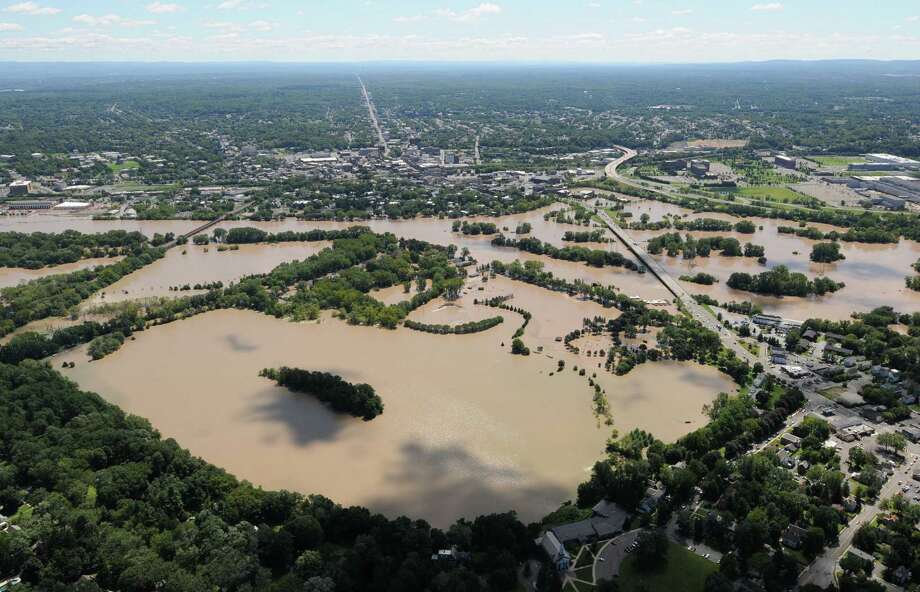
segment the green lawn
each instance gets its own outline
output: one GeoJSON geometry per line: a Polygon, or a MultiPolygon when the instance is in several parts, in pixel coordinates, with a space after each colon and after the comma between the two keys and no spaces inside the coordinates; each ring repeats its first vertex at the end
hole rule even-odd
{"type": "Polygon", "coordinates": [[[111,163],[108,165],[109,169],[113,172],[118,172],[129,169],[134,169],[140,167],[140,163],[136,161],[132,160],[127,160],[120,164],[111,163]]]}
{"type": "Polygon", "coordinates": [[[750,186],[748,187],[742,187],[730,190],[731,193],[745,197],[750,198],[782,203],[805,204],[810,204],[817,200],[797,192],[784,186],[750,186]]]}
{"type": "Polygon", "coordinates": [[[669,592],[701,592],[704,588],[705,581],[708,575],[716,571],[719,567],[714,563],[697,555],[674,543],[670,543],[667,562],[660,571],[647,573],[638,571],[634,557],[630,556],[622,564],[619,578],[620,590],[624,592],[636,592],[643,590],[669,592]]]}
{"type": "Polygon", "coordinates": [[[854,163],[866,162],[864,158],[860,156],[808,156],[807,158],[824,166],[845,166],[854,163]]]}

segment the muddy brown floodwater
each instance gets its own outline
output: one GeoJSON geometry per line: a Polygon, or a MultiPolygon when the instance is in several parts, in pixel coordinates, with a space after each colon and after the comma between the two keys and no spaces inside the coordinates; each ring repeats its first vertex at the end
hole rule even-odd
{"type": "MultiPolygon", "coordinates": [[[[832,264],[813,263],[808,259],[815,241],[777,232],[778,226],[796,226],[797,222],[760,218],[749,218],[759,227],[754,234],[707,232],[680,232],[699,238],[709,236],[733,236],[743,244],[749,242],[765,246],[767,266],[759,265],[753,258],[713,256],[686,261],[680,257],[656,256],[657,260],[674,276],[705,272],[720,278],[720,283],[708,287],[686,282],[682,282],[690,292],[708,294],[721,302],[749,300],[761,305],[766,312],[800,320],[811,318],[846,319],[854,312],[864,312],[886,304],[901,312],[920,311],[920,293],[905,288],[904,277],[915,273],[910,266],[920,258],[920,243],[902,239],[898,244],[872,244],[840,242],[840,248],[846,259],[832,264]],[[791,271],[803,273],[810,277],[823,275],[847,284],[842,290],[825,296],[804,298],[763,296],[731,289],[725,283],[732,272],[759,273],[777,265],[786,265],[791,271]]],[[[667,214],[686,215],[687,219],[710,217],[736,222],[741,219],[717,213],[693,213],[685,208],[653,201],[637,200],[626,206],[636,220],[645,212],[653,222],[667,214]]],[[[641,243],[670,230],[656,231],[631,231],[632,235],[641,243]]],[[[823,231],[833,230],[832,225],[808,224],[823,231]]]]}
{"type": "MultiPolygon", "coordinates": [[[[508,342],[521,317],[511,313],[501,326],[475,335],[441,336],[400,329],[393,331],[349,325],[326,316],[319,324],[295,324],[247,311],[223,310],[150,329],[104,360],[86,363],[85,348],[57,356],[54,361],[76,360],[76,368],[63,371],[83,388],[95,391],[129,412],[145,417],[167,437],[173,437],[197,455],[259,485],[325,495],[343,504],[361,504],[391,516],[406,514],[444,526],[461,516],[516,509],[524,520],[537,519],[573,495],[602,451],[610,429],[593,418],[586,378],[570,371],[550,377],[556,362],[544,356],[514,357],[499,345],[508,342]],[[308,396],[291,393],[256,376],[261,368],[288,365],[333,372],[353,381],[372,383],[385,402],[385,412],[370,423],[334,414],[308,396]]],[[[689,364],[667,363],[643,366],[624,378],[600,374],[620,431],[642,426],[668,441],[703,424],[702,408],[717,392],[732,390],[732,383],[716,370],[689,364]]]]}
{"type": "Polygon", "coordinates": [[[283,262],[304,259],[330,245],[327,241],[267,244],[254,244],[240,245],[238,250],[219,251],[215,245],[204,246],[186,245],[170,249],[163,258],[136,272],[122,278],[92,298],[88,303],[114,302],[155,297],[188,295],[187,291],[170,291],[170,287],[181,287],[185,285],[206,284],[220,281],[225,284],[238,280],[244,276],[267,272],[283,262]]]}
{"type": "Polygon", "coordinates": [[[113,257],[111,258],[90,258],[75,262],[35,269],[13,268],[0,268],[0,288],[13,286],[31,281],[42,277],[59,274],[67,273],[90,268],[102,265],[109,265],[119,261],[123,257],[113,257]]]}

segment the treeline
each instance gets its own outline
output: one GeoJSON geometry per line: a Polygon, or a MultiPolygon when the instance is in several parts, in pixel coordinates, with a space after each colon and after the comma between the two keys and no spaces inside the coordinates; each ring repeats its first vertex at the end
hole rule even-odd
{"type": "Polygon", "coordinates": [[[698,304],[723,308],[730,312],[750,316],[764,312],[762,307],[749,301],[720,303],[719,301],[706,294],[695,294],[693,297],[698,304]]]}
{"type": "Polygon", "coordinates": [[[898,234],[894,232],[875,228],[849,229],[843,233],[833,230],[825,233],[815,227],[801,226],[796,227],[786,226],[779,226],[777,230],[782,234],[793,234],[799,237],[815,240],[821,240],[868,243],[898,243],[898,234]]]}
{"type": "Polygon", "coordinates": [[[78,261],[87,258],[109,257],[134,253],[144,248],[148,239],[139,232],[129,232],[122,230],[113,230],[106,232],[84,234],[74,230],[66,230],[60,233],[42,233],[0,232],[0,267],[13,267],[34,269],[78,261]]]}
{"type": "MultiPolygon", "coordinates": [[[[15,364],[28,359],[39,360],[75,346],[90,342],[101,337],[111,335],[120,335],[123,341],[125,336],[129,336],[135,331],[143,330],[146,320],[134,311],[130,311],[121,314],[110,320],[103,323],[90,321],[56,330],[50,335],[44,335],[34,332],[26,332],[15,335],[5,344],[0,346],[0,363],[15,364]]],[[[106,347],[99,346],[100,353],[110,345],[106,343],[106,347]]]]}
{"type": "Polygon", "coordinates": [[[311,242],[349,238],[356,238],[371,231],[366,227],[354,226],[346,229],[336,230],[313,229],[308,231],[286,231],[271,233],[258,228],[250,227],[230,228],[222,238],[222,242],[229,244],[235,244],[293,242],[311,242]]]}
{"type": "Polygon", "coordinates": [[[383,413],[384,404],[371,385],[363,383],[353,384],[343,380],[340,376],[324,372],[310,371],[297,368],[283,367],[277,369],[263,369],[259,375],[275,381],[279,385],[293,391],[312,395],[338,413],[346,413],[369,421],[383,413]]]}
{"type": "Polygon", "coordinates": [[[456,220],[452,223],[452,232],[461,232],[465,235],[487,235],[496,234],[498,231],[498,227],[493,222],[472,222],[456,220]]]}
{"type": "Polygon", "coordinates": [[[147,248],[139,252],[111,265],[39,278],[18,286],[3,288],[0,292],[0,337],[32,321],[58,316],[64,316],[74,306],[123,277],[161,258],[165,254],[162,249],[147,248]]]}
{"type": "Polygon", "coordinates": [[[562,240],[568,242],[582,243],[587,242],[610,242],[610,239],[605,236],[605,231],[601,229],[597,229],[592,231],[565,231],[562,237],[562,240]]]}
{"type": "Polygon", "coordinates": [[[699,272],[693,275],[681,275],[679,278],[680,280],[694,283],[702,285],[712,285],[718,282],[718,279],[713,275],[702,272],[699,272]]]}
{"type": "Polygon", "coordinates": [[[637,272],[639,268],[635,262],[616,251],[608,251],[596,249],[590,249],[583,247],[569,247],[559,248],[535,238],[527,237],[516,239],[508,238],[503,235],[499,235],[491,240],[492,246],[515,248],[538,255],[545,255],[551,258],[570,261],[579,261],[595,267],[611,266],[618,267],[623,267],[637,272]]]}
{"type": "Polygon", "coordinates": [[[659,349],[669,358],[681,361],[692,361],[717,367],[741,385],[747,384],[750,380],[751,368],[745,361],[737,357],[733,351],[724,349],[718,334],[706,328],[697,321],[686,317],[678,317],[676,321],[668,323],[658,334],[657,340],[659,349]]]}
{"type": "Polygon", "coordinates": [[[408,319],[403,322],[404,326],[417,331],[444,335],[451,334],[470,334],[485,331],[502,323],[505,319],[501,316],[497,316],[477,321],[472,321],[456,325],[430,324],[413,321],[408,319]]]}
{"type": "Polygon", "coordinates": [[[825,277],[820,277],[810,280],[802,273],[790,272],[787,267],[780,265],[772,269],[753,276],[749,274],[741,272],[732,273],[726,284],[731,288],[755,293],[779,296],[798,296],[821,295],[834,292],[843,288],[844,284],[825,277]]]}
{"type": "Polygon", "coordinates": [[[834,242],[829,242],[827,243],[818,243],[813,246],[810,256],[810,260],[814,262],[829,263],[847,258],[841,253],[839,244],[834,242]]]}
{"type": "Polygon", "coordinates": [[[444,532],[422,521],[401,517],[392,520],[361,507],[342,507],[323,497],[259,489],[192,455],[173,440],[165,440],[143,419],[128,415],[94,394],[80,391],[77,386],[43,364],[28,361],[18,366],[0,364],[0,513],[14,517],[20,529],[0,533],[0,578],[20,575],[27,589],[144,592],[156,589],[177,592],[265,590],[280,592],[423,590],[505,591],[516,586],[518,565],[532,553],[537,530],[524,527],[512,513],[487,515],[460,521],[444,532]],[[432,561],[429,557],[454,546],[463,559],[456,561],[432,561]]]}
{"type": "Polygon", "coordinates": [[[599,284],[589,284],[579,280],[572,282],[556,277],[550,272],[543,271],[543,261],[526,261],[522,263],[516,260],[509,264],[496,260],[488,267],[496,274],[551,290],[565,293],[571,296],[579,295],[594,301],[606,307],[614,307],[622,311],[636,309],[648,311],[644,303],[638,299],[634,299],[620,292],[614,286],[603,286],[599,284]]]}
{"type": "Polygon", "coordinates": [[[672,257],[682,254],[685,259],[692,259],[698,256],[703,257],[708,257],[712,251],[718,251],[720,255],[731,257],[751,257],[765,260],[765,250],[763,246],[747,243],[742,247],[739,241],[732,237],[707,237],[697,239],[690,235],[683,237],[678,232],[656,236],[647,242],[647,251],[652,254],[659,254],[663,252],[672,257]]]}

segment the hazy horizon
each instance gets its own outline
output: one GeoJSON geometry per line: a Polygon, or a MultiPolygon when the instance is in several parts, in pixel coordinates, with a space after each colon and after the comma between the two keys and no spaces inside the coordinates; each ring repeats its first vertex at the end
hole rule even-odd
{"type": "Polygon", "coordinates": [[[530,2],[523,0],[470,1],[448,0],[436,3],[408,0],[387,3],[374,0],[343,0],[333,5],[306,5],[290,0],[228,0],[200,1],[98,0],[76,4],[61,0],[0,1],[0,59],[23,61],[187,61],[191,55],[197,61],[357,62],[370,60],[481,61],[547,61],[569,63],[727,63],[774,60],[863,59],[902,60],[920,58],[920,13],[915,2],[897,0],[877,6],[851,0],[833,3],[799,3],[750,0],[743,2],[688,0],[588,0],[566,3],[530,2]]]}

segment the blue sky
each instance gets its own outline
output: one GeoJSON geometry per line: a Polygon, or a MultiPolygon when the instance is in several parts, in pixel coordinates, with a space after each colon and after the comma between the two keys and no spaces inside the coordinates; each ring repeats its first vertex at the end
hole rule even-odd
{"type": "Polygon", "coordinates": [[[621,62],[699,62],[786,59],[863,58],[888,59],[920,59],[920,0],[781,0],[494,0],[490,2],[447,0],[0,0],[0,60],[91,60],[198,61],[274,60],[279,61],[430,60],[501,60],[621,62]]]}

